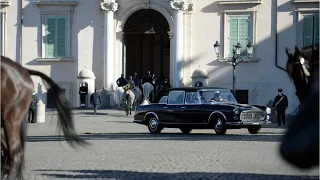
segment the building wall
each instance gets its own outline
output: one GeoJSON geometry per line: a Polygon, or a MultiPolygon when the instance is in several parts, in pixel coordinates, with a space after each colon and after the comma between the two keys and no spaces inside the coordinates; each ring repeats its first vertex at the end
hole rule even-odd
{"type": "MultiPolygon", "coordinates": [[[[285,68],[286,61],[285,46],[293,49],[296,44],[301,45],[299,38],[301,33],[299,29],[300,13],[297,9],[317,9],[319,4],[304,4],[298,5],[289,0],[263,0],[261,4],[251,5],[219,5],[218,0],[198,0],[193,2],[193,10],[184,15],[184,52],[185,56],[184,71],[184,86],[191,86],[191,75],[194,70],[200,67],[208,71],[209,77],[209,86],[222,86],[232,89],[232,68],[227,64],[218,62],[213,46],[216,40],[222,44],[222,52],[226,50],[225,44],[227,33],[226,17],[231,14],[252,14],[252,23],[253,29],[252,38],[254,46],[254,62],[239,64],[236,69],[236,89],[249,89],[249,103],[265,104],[274,98],[278,88],[282,88],[289,99],[289,112],[294,110],[298,103],[295,94],[294,86],[284,70],[275,66],[276,57],[280,66],[285,68]],[[276,37],[277,39],[277,51],[276,48],[276,37]]],[[[100,9],[100,0],[78,0],[78,4],[74,6],[50,5],[36,5],[30,0],[22,0],[23,14],[22,41],[22,63],[25,67],[43,72],[50,76],[63,87],[67,89],[67,95],[75,108],[78,104],[78,86],[77,77],[79,72],[86,66],[93,71],[96,77],[96,88],[100,89],[103,85],[104,49],[104,14],[100,9]],[[70,12],[71,21],[70,40],[70,59],[63,61],[41,61],[42,23],[42,12],[52,12],[63,11],[70,12]]],[[[115,80],[123,70],[122,58],[122,41],[119,34],[125,22],[125,18],[130,10],[134,11],[143,8],[150,8],[150,5],[138,0],[134,1],[118,0],[119,7],[114,16],[114,26],[115,36],[114,43],[115,49],[114,74],[115,80]]],[[[11,5],[5,9],[7,13],[5,26],[6,32],[5,55],[18,62],[20,54],[19,48],[19,22],[18,1],[11,1],[11,5]]],[[[173,11],[168,1],[162,0],[153,0],[150,4],[167,12],[174,23],[173,11]]],[[[40,79],[33,77],[35,89],[39,96],[43,97],[46,104],[45,87],[40,79]]],[[[224,52],[221,56],[225,57],[224,52]]]]}

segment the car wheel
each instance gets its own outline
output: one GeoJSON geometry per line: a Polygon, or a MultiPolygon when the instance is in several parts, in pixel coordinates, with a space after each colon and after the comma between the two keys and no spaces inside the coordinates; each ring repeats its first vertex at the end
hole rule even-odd
{"type": "Polygon", "coordinates": [[[189,128],[179,128],[183,134],[187,134],[191,132],[193,130],[189,128]]]}
{"type": "Polygon", "coordinates": [[[158,133],[160,133],[162,131],[163,127],[162,128],[160,124],[159,126],[159,122],[157,118],[153,116],[149,118],[148,123],[148,128],[149,132],[153,134],[158,133]]]}
{"type": "Polygon", "coordinates": [[[214,125],[214,129],[216,133],[216,134],[220,135],[224,135],[226,133],[227,129],[225,128],[224,121],[219,117],[216,121],[214,125]]]}
{"type": "Polygon", "coordinates": [[[249,133],[252,134],[258,134],[261,128],[261,126],[254,126],[256,127],[252,127],[248,128],[249,133]]]}

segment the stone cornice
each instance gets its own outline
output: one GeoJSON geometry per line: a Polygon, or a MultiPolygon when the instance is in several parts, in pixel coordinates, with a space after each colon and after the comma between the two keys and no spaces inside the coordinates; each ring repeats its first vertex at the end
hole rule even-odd
{"type": "Polygon", "coordinates": [[[11,5],[9,1],[5,0],[1,0],[0,3],[1,8],[3,8],[7,7],[11,5]]]}
{"type": "Polygon", "coordinates": [[[245,5],[247,4],[258,5],[262,3],[262,0],[222,0],[217,2],[219,3],[217,4],[222,5],[245,5]]]}
{"type": "Polygon", "coordinates": [[[76,6],[78,3],[78,1],[74,0],[62,0],[64,1],[60,0],[36,0],[32,1],[35,2],[33,3],[39,6],[44,5],[61,5],[76,6]]]}
{"type": "Polygon", "coordinates": [[[109,12],[113,12],[117,11],[118,7],[118,3],[115,2],[115,0],[101,0],[100,5],[100,9],[103,11],[109,12]]]}
{"type": "Polygon", "coordinates": [[[292,3],[298,4],[309,3],[320,3],[320,0],[292,0],[292,3]]]}

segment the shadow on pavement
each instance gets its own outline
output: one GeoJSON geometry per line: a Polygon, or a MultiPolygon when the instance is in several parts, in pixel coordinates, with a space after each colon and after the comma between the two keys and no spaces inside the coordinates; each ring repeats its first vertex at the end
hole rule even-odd
{"type": "Polygon", "coordinates": [[[238,173],[219,173],[197,172],[192,172],[170,173],[146,172],[127,171],[113,170],[36,170],[34,171],[47,172],[40,174],[43,176],[68,179],[95,179],[100,178],[106,179],[129,180],[134,180],[132,179],[141,180],[179,180],[177,179],[185,180],[189,179],[196,180],[200,179],[211,180],[229,179],[232,180],[242,179],[255,180],[311,180],[320,179],[316,176],[305,176],[283,175],[274,175],[260,174],[238,173]]]}
{"type": "MultiPolygon", "coordinates": [[[[94,133],[86,135],[80,135],[81,138],[85,140],[167,140],[190,141],[250,141],[273,142],[281,142],[282,135],[253,135],[249,134],[247,135],[231,134],[223,135],[209,134],[193,133],[189,134],[175,133],[163,133],[159,134],[139,133],[94,133]]],[[[63,136],[28,136],[26,141],[30,142],[55,141],[63,141],[65,140],[63,136]]]]}

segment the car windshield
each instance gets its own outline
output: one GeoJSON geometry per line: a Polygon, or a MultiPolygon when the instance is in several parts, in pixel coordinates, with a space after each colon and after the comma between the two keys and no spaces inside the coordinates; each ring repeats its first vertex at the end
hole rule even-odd
{"type": "Polygon", "coordinates": [[[214,89],[210,90],[205,90],[199,91],[200,96],[201,98],[201,102],[204,103],[222,102],[224,102],[237,103],[237,102],[233,95],[229,90],[219,89],[216,90],[214,89]]]}

